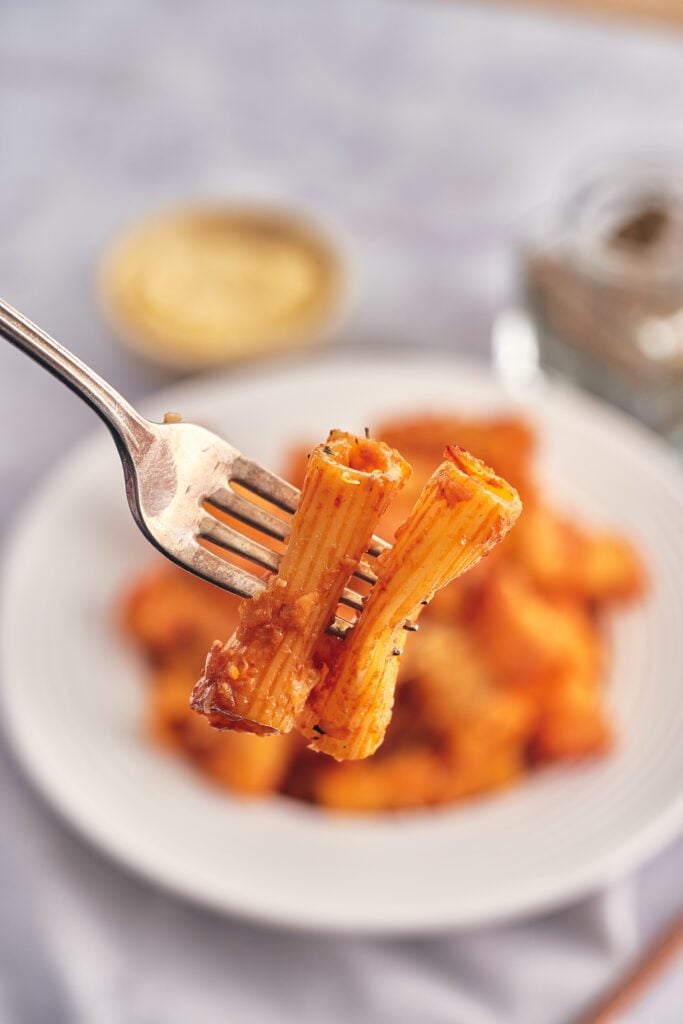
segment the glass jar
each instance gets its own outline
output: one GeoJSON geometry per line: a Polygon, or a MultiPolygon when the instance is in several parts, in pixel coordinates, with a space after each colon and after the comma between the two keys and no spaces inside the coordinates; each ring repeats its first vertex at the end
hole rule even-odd
{"type": "Polygon", "coordinates": [[[571,377],[576,383],[618,405],[676,443],[683,444],[683,167],[634,164],[615,167],[590,179],[570,197],[553,229],[527,253],[525,264],[525,288],[528,305],[536,325],[541,363],[571,377]]]}

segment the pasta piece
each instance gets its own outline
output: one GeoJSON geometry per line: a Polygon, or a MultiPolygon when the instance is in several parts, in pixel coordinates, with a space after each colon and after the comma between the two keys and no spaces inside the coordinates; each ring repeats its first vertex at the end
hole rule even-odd
{"type": "Polygon", "coordinates": [[[645,573],[633,548],[627,541],[612,533],[587,531],[568,521],[561,519],[546,507],[538,506],[525,516],[519,530],[515,532],[515,546],[519,558],[526,566],[536,583],[545,591],[567,593],[591,601],[624,601],[639,595],[644,589],[645,573]]]}
{"type": "Polygon", "coordinates": [[[312,747],[340,760],[366,758],[381,745],[392,711],[396,678],[405,635],[402,627],[407,618],[414,618],[433,593],[470,568],[504,537],[519,515],[522,506],[516,491],[477,459],[456,446],[446,448],[445,461],[426,484],[410,516],[398,530],[394,547],[379,559],[377,579],[358,622],[345,643],[344,651],[335,667],[313,692],[298,724],[312,747]]]}
{"type": "Polygon", "coordinates": [[[575,759],[603,753],[612,745],[612,731],[606,716],[601,691],[595,679],[568,669],[556,682],[544,696],[534,748],[534,753],[539,760],[575,759]]]}
{"type": "Polygon", "coordinates": [[[250,734],[218,732],[210,728],[207,721],[193,713],[188,704],[187,695],[195,674],[190,667],[181,665],[157,669],[152,682],[149,709],[149,730],[152,737],[159,744],[173,750],[180,750],[188,760],[216,783],[247,795],[263,795],[277,790],[282,784],[296,752],[297,738],[292,734],[285,737],[274,736],[264,740],[250,734]]]}
{"type": "Polygon", "coordinates": [[[584,534],[580,567],[577,576],[577,589],[589,600],[602,601],[625,602],[641,595],[646,588],[646,573],[632,545],[621,536],[603,532],[584,534]]]}
{"type": "MultiPolygon", "coordinates": [[[[529,746],[538,717],[535,703],[522,694],[498,689],[490,684],[464,696],[462,705],[450,719],[444,751],[444,757],[450,768],[445,797],[449,802],[458,799],[509,785],[527,771],[529,746]]],[[[454,679],[454,688],[458,690],[458,680],[454,679]]]]}
{"type": "Polygon", "coordinates": [[[207,716],[214,727],[262,733],[290,732],[322,668],[314,658],[315,647],[335,614],[341,593],[367,546],[378,521],[396,490],[401,486],[411,470],[398,453],[379,442],[334,430],[326,442],[312,452],[292,530],[277,576],[270,579],[262,593],[241,604],[239,627],[224,646],[216,640],[208,655],[203,675],[195,687],[191,702],[193,709],[207,716]]]}
{"type": "Polygon", "coordinates": [[[237,601],[233,596],[165,562],[161,566],[149,572],[125,593],[121,609],[121,617],[124,630],[144,652],[147,658],[155,665],[178,659],[193,661],[195,674],[201,664],[207,649],[218,631],[237,621],[237,601]]]}
{"type": "Polygon", "coordinates": [[[313,788],[315,800],[324,807],[339,811],[371,812],[414,808],[437,804],[445,787],[445,769],[436,753],[424,747],[399,751],[371,761],[330,765],[317,774],[313,788]]]}
{"type": "Polygon", "coordinates": [[[450,415],[423,415],[382,424],[376,433],[389,444],[400,449],[414,467],[423,459],[433,466],[440,457],[444,447],[455,437],[463,448],[476,453],[486,463],[492,466],[520,492],[526,504],[534,489],[531,480],[531,464],[535,446],[535,437],[532,427],[523,419],[512,416],[485,418],[475,418],[450,415]]]}
{"type": "Polygon", "coordinates": [[[192,713],[187,700],[187,695],[197,671],[181,662],[157,668],[152,678],[148,706],[148,732],[156,743],[170,749],[180,749],[192,760],[196,762],[204,758],[220,736],[208,727],[208,723],[192,713]]]}
{"type": "Polygon", "coordinates": [[[488,663],[501,685],[544,694],[562,674],[570,670],[590,679],[598,680],[603,660],[600,638],[590,615],[582,603],[569,599],[543,597],[526,578],[511,569],[498,576],[486,596],[479,614],[477,633],[488,663]]]}
{"type": "Polygon", "coordinates": [[[508,784],[525,771],[528,747],[537,715],[534,704],[523,695],[497,687],[475,637],[462,627],[427,621],[414,648],[413,666],[416,676],[414,683],[418,705],[417,718],[436,738],[446,772],[438,801],[450,801],[508,784]]]}
{"type": "Polygon", "coordinates": [[[295,734],[269,736],[265,738],[244,732],[218,732],[209,729],[216,741],[202,764],[204,771],[217,783],[246,796],[261,796],[275,792],[281,787],[296,755],[297,739],[295,734]]]}
{"type": "Polygon", "coordinates": [[[509,737],[519,742],[530,734],[532,710],[526,700],[497,686],[483,652],[472,633],[459,625],[445,626],[440,623],[427,621],[420,635],[420,642],[414,645],[415,654],[413,662],[416,677],[415,684],[421,705],[421,717],[434,731],[449,734],[463,722],[469,730],[473,723],[486,722],[500,738],[509,737]]]}
{"type": "Polygon", "coordinates": [[[495,732],[479,731],[476,727],[470,735],[463,728],[454,734],[443,755],[449,765],[448,781],[444,787],[443,802],[451,803],[484,793],[503,789],[519,781],[528,772],[528,760],[526,748],[518,742],[501,741],[495,732]]]}

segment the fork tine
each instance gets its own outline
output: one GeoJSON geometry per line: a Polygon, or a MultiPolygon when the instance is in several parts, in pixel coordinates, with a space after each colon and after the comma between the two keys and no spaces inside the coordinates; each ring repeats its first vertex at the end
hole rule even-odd
{"type": "Polygon", "coordinates": [[[344,639],[347,634],[353,627],[353,623],[336,616],[333,622],[328,628],[327,633],[340,639],[344,639]]]}
{"type": "Polygon", "coordinates": [[[274,473],[244,457],[235,458],[232,468],[232,478],[260,496],[286,511],[293,513],[298,505],[300,493],[298,489],[274,473]]]}
{"type": "MultiPolygon", "coordinates": [[[[285,540],[291,534],[291,523],[256,505],[246,497],[239,494],[230,488],[220,488],[211,494],[207,501],[228,514],[278,540],[285,540]]],[[[353,575],[357,578],[372,584],[377,582],[377,576],[365,558],[360,563],[353,575]]]]}
{"type": "Polygon", "coordinates": [[[371,584],[377,583],[378,579],[377,574],[372,569],[366,559],[362,559],[353,575],[357,578],[371,584]]]}
{"type": "MultiPolygon", "coordinates": [[[[296,511],[300,496],[300,490],[276,474],[240,454],[233,462],[231,475],[234,480],[283,510],[292,513],[296,511]]],[[[246,522],[279,539],[284,539],[290,532],[290,525],[257,506],[231,489],[219,488],[208,500],[246,522]],[[286,534],[281,533],[283,529],[287,530],[286,534]]],[[[373,536],[367,550],[370,556],[377,557],[391,548],[391,544],[380,537],[373,536]]],[[[377,581],[376,575],[365,559],[353,575],[372,583],[377,581]]]]}
{"type": "MultiPolygon", "coordinates": [[[[220,556],[196,544],[193,548],[189,560],[180,563],[183,567],[213,584],[217,584],[237,597],[246,598],[253,598],[265,588],[265,580],[260,579],[245,571],[236,567],[220,556]]],[[[353,623],[337,615],[326,631],[339,639],[343,639],[352,627],[353,623]]]]}
{"type": "Polygon", "coordinates": [[[241,598],[252,598],[262,591],[266,583],[248,572],[235,566],[217,554],[195,543],[191,547],[189,557],[179,562],[182,566],[210,583],[215,584],[241,598]]]}
{"type": "Polygon", "coordinates": [[[345,588],[340,598],[340,603],[352,608],[357,611],[361,611],[363,607],[363,598],[355,591],[349,588],[345,588]]]}
{"type": "Polygon", "coordinates": [[[380,555],[391,548],[391,544],[380,537],[374,535],[371,539],[371,543],[368,548],[368,553],[373,556],[376,557],[380,555]]]}
{"type": "Polygon", "coordinates": [[[203,538],[247,559],[272,572],[277,573],[281,557],[278,553],[241,533],[207,513],[201,519],[198,528],[198,535],[203,538]]]}
{"type": "Polygon", "coordinates": [[[283,540],[291,534],[291,524],[257,505],[252,501],[228,487],[218,489],[208,497],[208,501],[213,505],[243,522],[256,528],[276,539],[283,540]]]}

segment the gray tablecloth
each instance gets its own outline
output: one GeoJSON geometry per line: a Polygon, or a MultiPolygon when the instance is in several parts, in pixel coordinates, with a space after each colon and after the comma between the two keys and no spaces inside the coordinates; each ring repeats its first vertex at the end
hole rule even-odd
{"type": "MultiPolygon", "coordinates": [[[[6,0],[0,9],[0,292],[67,343],[134,399],[164,382],[163,375],[137,365],[113,344],[97,310],[93,287],[94,262],[110,233],[143,210],[185,197],[235,195],[299,201],[327,213],[344,227],[360,285],[354,312],[339,344],[432,345],[485,356],[492,314],[515,290],[515,250],[544,209],[588,161],[653,145],[666,149],[680,138],[683,85],[683,39],[650,30],[548,17],[477,4],[306,0],[219,0],[197,3],[6,0]]],[[[607,983],[682,898],[683,846],[674,847],[634,878],[569,910],[536,921],[418,942],[291,937],[196,910],[124,874],[69,832],[24,781],[4,745],[0,744],[0,1021],[24,1024],[179,1024],[233,1020],[349,1023],[561,1024],[607,983]]],[[[19,354],[0,344],[0,525],[6,526],[35,479],[92,425],[90,412],[19,354]]],[[[674,972],[630,1021],[679,1024],[683,1010],[683,971],[674,972]]]]}

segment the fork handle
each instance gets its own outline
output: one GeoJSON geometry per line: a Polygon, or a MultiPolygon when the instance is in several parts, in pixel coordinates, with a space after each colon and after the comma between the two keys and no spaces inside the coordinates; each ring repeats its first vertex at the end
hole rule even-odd
{"type": "Polygon", "coordinates": [[[0,335],[32,358],[65,384],[97,412],[111,431],[123,459],[129,453],[140,453],[151,443],[152,437],[150,424],[142,417],[103,379],[53,338],[0,298],[0,335]]]}

